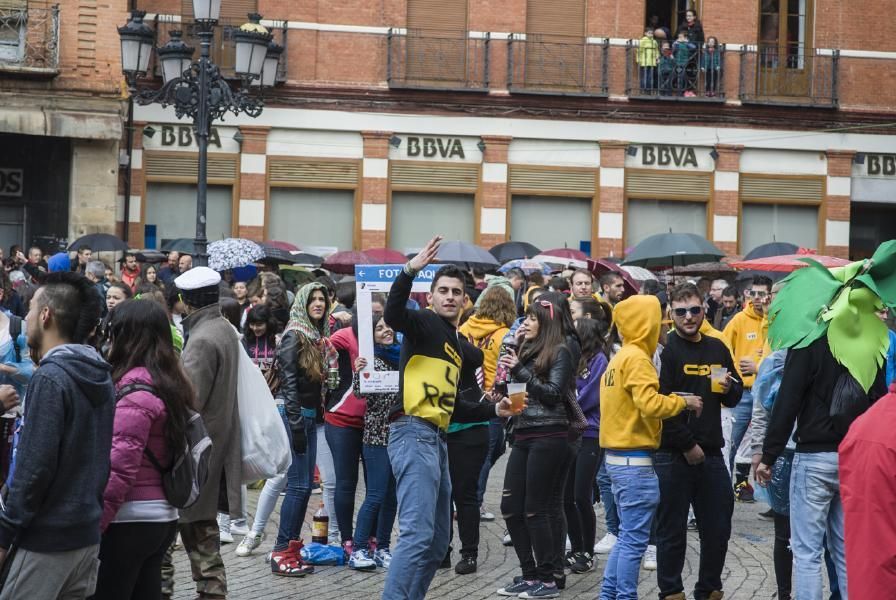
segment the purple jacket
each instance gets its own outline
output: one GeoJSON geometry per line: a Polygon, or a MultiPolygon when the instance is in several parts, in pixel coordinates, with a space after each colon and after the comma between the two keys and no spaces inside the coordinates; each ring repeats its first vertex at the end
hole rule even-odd
{"type": "Polygon", "coordinates": [[[600,380],[608,364],[607,357],[602,353],[597,353],[588,366],[587,377],[576,377],[577,399],[589,425],[582,434],[584,438],[597,438],[600,424],[600,380]]]}
{"type": "MultiPolygon", "coordinates": [[[[144,454],[144,448],[148,447],[163,466],[170,462],[170,456],[164,436],[164,428],[168,416],[162,399],[148,392],[137,391],[126,395],[117,402],[115,409],[111,455],[111,470],[104,494],[104,507],[101,525],[103,531],[113,519],[124,502],[165,499],[160,473],[144,454]]],[[[128,371],[116,384],[116,390],[132,383],[152,384],[151,376],[145,368],[139,367],[128,371]]]]}

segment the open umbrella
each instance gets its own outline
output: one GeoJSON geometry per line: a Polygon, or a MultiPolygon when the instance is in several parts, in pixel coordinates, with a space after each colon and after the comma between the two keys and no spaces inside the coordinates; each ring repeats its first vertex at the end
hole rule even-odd
{"type": "Polygon", "coordinates": [[[528,275],[536,272],[540,272],[544,275],[550,275],[552,271],[551,267],[544,263],[530,259],[519,259],[508,261],[497,270],[502,273],[505,273],[511,269],[518,268],[528,275]]]}
{"type": "Polygon", "coordinates": [[[160,249],[163,252],[176,252],[188,254],[193,254],[195,250],[194,240],[191,238],[174,238],[163,243],[160,249]]]}
{"type": "Polygon", "coordinates": [[[127,251],[129,245],[114,235],[103,233],[95,233],[82,236],[69,245],[68,251],[76,251],[81,248],[88,247],[95,251],[127,251]]]}
{"type": "Polygon", "coordinates": [[[669,232],[653,235],[638,243],[626,257],[622,264],[642,267],[647,269],[685,266],[697,263],[717,261],[724,257],[725,253],[701,236],[694,234],[669,232]]]}
{"type": "Polygon", "coordinates": [[[166,256],[162,252],[154,250],[143,250],[136,253],[137,262],[151,264],[161,263],[166,261],[166,256]]]}
{"type": "Polygon", "coordinates": [[[309,266],[316,268],[321,266],[324,259],[317,255],[305,252],[295,252],[291,253],[296,265],[309,266]]]}
{"type": "Polygon", "coordinates": [[[608,273],[615,273],[622,277],[626,289],[625,296],[638,294],[640,289],[640,283],[626,270],[621,267],[617,264],[603,259],[589,259],[586,264],[588,269],[598,278],[608,273]]]}
{"type": "Polygon", "coordinates": [[[531,258],[541,253],[539,249],[530,243],[518,241],[511,241],[499,244],[489,249],[489,251],[502,265],[512,260],[531,258]]]}
{"type": "Polygon", "coordinates": [[[440,246],[436,256],[436,260],[441,263],[451,263],[468,270],[474,269],[491,269],[496,268],[500,265],[492,254],[476,245],[460,241],[443,241],[440,246]]]}
{"type": "Polygon", "coordinates": [[[532,257],[532,260],[544,263],[551,267],[553,271],[561,271],[565,269],[570,269],[587,268],[587,261],[573,258],[569,258],[552,255],[540,254],[532,257]]]}
{"type": "Polygon", "coordinates": [[[355,273],[354,267],[358,264],[374,264],[377,262],[373,260],[364,252],[350,250],[352,251],[341,251],[333,254],[326,258],[321,267],[335,273],[350,275],[355,273]]]}
{"type": "Polygon", "coordinates": [[[581,251],[576,249],[566,248],[557,248],[555,249],[545,250],[541,252],[542,255],[546,255],[585,261],[589,259],[588,255],[581,251]]]}
{"type": "Polygon", "coordinates": [[[628,265],[618,267],[623,271],[627,273],[635,280],[639,283],[650,280],[658,280],[657,275],[651,271],[640,267],[628,265]]]}
{"type": "Polygon", "coordinates": [[[275,247],[290,252],[302,250],[297,246],[289,242],[273,240],[270,240],[263,242],[262,246],[275,247]]]}
{"type": "Polygon", "coordinates": [[[374,263],[385,264],[403,264],[408,260],[401,252],[386,248],[372,248],[363,251],[374,263]]]}
{"type": "Polygon", "coordinates": [[[296,263],[294,252],[266,242],[259,245],[262,251],[262,255],[257,262],[273,265],[288,264],[292,264],[296,263]]]}
{"type": "Polygon", "coordinates": [[[826,268],[840,267],[849,264],[849,260],[834,257],[812,254],[808,252],[781,256],[776,256],[732,262],[731,266],[738,269],[749,269],[758,271],[789,272],[808,266],[804,259],[810,259],[819,263],[826,268]]]}
{"type": "Polygon", "coordinates": [[[303,285],[315,280],[316,276],[312,272],[305,268],[297,265],[281,265],[279,268],[279,273],[282,279],[288,284],[297,290],[303,285]]]}
{"type": "Polygon", "coordinates": [[[704,263],[697,263],[683,267],[678,267],[665,271],[664,274],[706,276],[729,274],[734,273],[735,269],[728,263],[724,262],[708,262],[704,263]]]}
{"type": "Polygon", "coordinates": [[[223,271],[246,266],[259,260],[263,255],[263,250],[258,244],[250,240],[238,238],[227,238],[222,240],[214,241],[208,245],[208,267],[216,271],[223,271]]]}
{"type": "Polygon", "coordinates": [[[789,255],[798,253],[799,247],[794,244],[786,242],[773,242],[760,245],[754,248],[744,256],[744,260],[749,260],[774,256],[778,256],[789,255]]]}

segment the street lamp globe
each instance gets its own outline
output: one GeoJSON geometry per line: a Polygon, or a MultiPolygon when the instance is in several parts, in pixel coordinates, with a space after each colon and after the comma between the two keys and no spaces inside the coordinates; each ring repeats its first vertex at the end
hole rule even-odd
{"type": "Polygon", "coordinates": [[[163,46],[157,49],[157,53],[162,67],[163,82],[166,83],[175,79],[182,77],[184,72],[190,68],[194,51],[194,48],[187,45],[182,38],[182,32],[178,30],[170,31],[170,40],[163,46]]]}
{"type": "Polygon", "coordinates": [[[142,11],[133,11],[129,21],[125,26],[118,28],[121,46],[122,71],[130,80],[147,73],[154,37],[154,31],[142,21],[146,13],[142,11]]]}
{"type": "Polygon", "coordinates": [[[219,21],[221,10],[221,0],[193,0],[193,9],[194,19],[197,21],[219,21]]]}
{"type": "Polygon", "coordinates": [[[260,77],[268,50],[268,45],[272,37],[269,31],[260,24],[261,16],[253,12],[249,17],[249,21],[241,26],[233,35],[236,48],[235,70],[236,74],[250,81],[260,77]]]}
{"type": "Polygon", "coordinates": [[[256,86],[273,87],[276,83],[277,76],[279,69],[279,64],[280,58],[284,50],[284,47],[271,41],[268,45],[261,76],[251,82],[251,86],[256,86]]]}

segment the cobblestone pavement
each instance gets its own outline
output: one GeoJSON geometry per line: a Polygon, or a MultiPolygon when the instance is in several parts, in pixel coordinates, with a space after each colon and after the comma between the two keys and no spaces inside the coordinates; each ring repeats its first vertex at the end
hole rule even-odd
{"type": "MultiPolygon", "coordinates": [[[[276,536],[279,514],[275,511],[266,529],[267,539],[252,556],[241,558],[235,555],[236,544],[224,545],[223,551],[231,600],[312,598],[316,600],[380,598],[386,572],[361,573],[342,567],[317,567],[314,574],[301,579],[291,579],[272,576],[265,560],[276,536]]],[[[726,600],[771,599],[776,597],[772,562],[773,524],[756,516],[768,508],[763,504],[736,504],[731,540],[723,578],[726,600]]],[[[499,515],[495,522],[482,524],[478,573],[465,576],[456,575],[452,569],[439,571],[426,597],[443,600],[499,598],[494,592],[520,572],[513,548],[502,546],[504,524],[499,515]]],[[[568,574],[567,587],[560,598],[573,599],[597,599],[606,557],[601,555],[594,571],[583,575],[568,574]]],[[[176,575],[176,599],[193,599],[195,594],[186,553],[181,548],[175,553],[176,575]]],[[[684,570],[685,586],[689,596],[696,580],[699,546],[696,532],[689,532],[688,553],[684,570]]],[[[492,471],[485,505],[497,514],[504,471],[504,459],[492,471]]],[[[655,573],[642,570],[638,595],[645,599],[658,598],[655,573]]],[[[312,495],[303,536],[308,540],[312,512],[319,506],[321,495],[312,495]]],[[[604,533],[602,511],[598,505],[598,540],[604,533]]],[[[258,492],[250,490],[250,513],[254,513],[254,507],[258,492]]],[[[359,495],[358,507],[363,496],[359,495]]]]}

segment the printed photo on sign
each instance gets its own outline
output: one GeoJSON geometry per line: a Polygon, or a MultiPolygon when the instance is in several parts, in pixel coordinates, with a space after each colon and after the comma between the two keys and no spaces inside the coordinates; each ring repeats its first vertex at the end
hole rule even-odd
{"type": "MultiPolygon", "coordinates": [[[[374,265],[367,264],[355,266],[356,288],[356,303],[358,315],[358,330],[359,356],[367,359],[367,366],[360,372],[359,385],[362,394],[395,392],[399,391],[399,371],[375,371],[374,366],[374,334],[372,324],[372,293],[388,294],[395,279],[404,267],[400,264],[374,265]]],[[[419,272],[412,285],[412,292],[429,292],[438,265],[429,267],[419,272]]]]}

